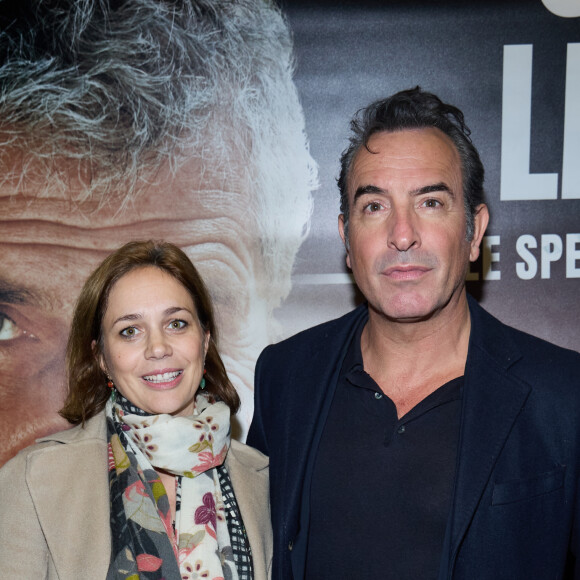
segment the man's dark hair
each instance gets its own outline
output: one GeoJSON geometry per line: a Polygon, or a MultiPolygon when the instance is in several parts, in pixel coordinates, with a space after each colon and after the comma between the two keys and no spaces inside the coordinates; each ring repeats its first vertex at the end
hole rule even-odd
{"type": "Polygon", "coordinates": [[[348,177],[353,161],[361,147],[365,147],[372,154],[368,146],[369,139],[376,133],[429,128],[437,128],[448,136],[454,144],[461,159],[465,210],[467,223],[467,239],[471,241],[474,231],[475,208],[484,201],[484,169],[478,153],[470,138],[471,131],[465,123],[463,114],[457,107],[444,103],[434,94],[423,91],[418,87],[399,92],[385,99],[374,102],[364,109],[359,110],[351,122],[350,146],[341,154],[341,171],[338,181],[341,199],[340,210],[344,217],[344,230],[348,241],[349,207],[347,185],[348,177]]]}

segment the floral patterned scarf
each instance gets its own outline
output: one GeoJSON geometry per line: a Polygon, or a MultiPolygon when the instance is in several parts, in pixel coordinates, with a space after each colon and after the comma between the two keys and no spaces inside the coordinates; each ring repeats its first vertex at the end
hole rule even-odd
{"type": "Polygon", "coordinates": [[[230,443],[229,409],[224,402],[210,403],[204,393],[197,396],[195,413],[190,417],[174,417],[170,415],[149,415],[134,406],[116,391],[106,407],[109,448],[109,475],[111,506],[112,554],[107,580],[161,580],[184,579],[237,580],[238,576],[233,556],[219,480],[216,468],[224,462],[230,443]],[[171,520],[171,510],[165,489],[154,467],[177,475],[177,499],[175,525],[171,520]]]}

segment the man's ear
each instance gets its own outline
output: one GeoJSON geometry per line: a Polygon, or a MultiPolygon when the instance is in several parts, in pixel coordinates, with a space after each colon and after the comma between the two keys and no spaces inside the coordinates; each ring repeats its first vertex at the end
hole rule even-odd
{"type": "Polygon", "coordinates": [[[489,210],[486,204],[481,204],[475,209],[474,222],[474,232],[472,240],[470,242],[470,261],[473,262],[479,257],[481,243],[489,222],[489,210]]]}
{"type": "Polygon", "coordinates": [[[347,232],[345,226],[345,219],[344,214],[339,214],[338,219],[338,227],[340,236],[344,244],[346,252],[346,263],[349,269],[351,269],[349,249],[349,244],[347,236],[347,232]]]}

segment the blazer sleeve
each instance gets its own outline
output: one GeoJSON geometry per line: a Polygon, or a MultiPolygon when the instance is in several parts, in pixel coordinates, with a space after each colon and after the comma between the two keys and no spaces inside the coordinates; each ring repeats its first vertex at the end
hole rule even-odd
{"type": "Polygon", "coordinates": [[[13,580],[47,579],[49,574],[50,557],[47,545],[35,510],[26,479],[27,461],[28,455],[25,450],[5,464],[0,470],[0,567],[3,577],[13,580]]]}

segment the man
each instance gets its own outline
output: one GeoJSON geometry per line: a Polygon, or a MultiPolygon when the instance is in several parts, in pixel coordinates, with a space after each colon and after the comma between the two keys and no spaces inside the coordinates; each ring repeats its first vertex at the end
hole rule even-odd
{"type": "Polygon", "coordinates": [[[465,279],[469,263],[477,258],[489,216],[483,200],[483,168],[460,111],[417,87],[372,104],[353,121],[350,147],[343,153],[340,179],[341,209],[339,229],[356,283],[368,302],[346,316],[302,333],[264,351],[256,367],[256,408],[248,442],[270,455],[271,504],[275,541],[274,579],[517,579],[580,578],[578,558],[578,462],[580,455],[580,356],[503,325],[466,296],[465,279]]]}
{"type": "Polygon", "coordinates": [[[304,121],[293,80],[290,32],[276,7],[262,0],[157,0],[113,1],[77,0],[66,2],[0,2],[0,442],[0,465],[35,438],[67,426],[57,413],[65,396],[64,355],[72,307],[85,278],[108,253],[131,239],[163,238],[181,246],[200,270],[212,294],[217,312],[224,361],[244,403],[241,425],[247,427],[251,413],[253,365],[261,349],[274,338],[277,329],[271,312],[290,291],[290,274],[296,252],[307,232],[315,170],[304,138],[304,121]]]}

